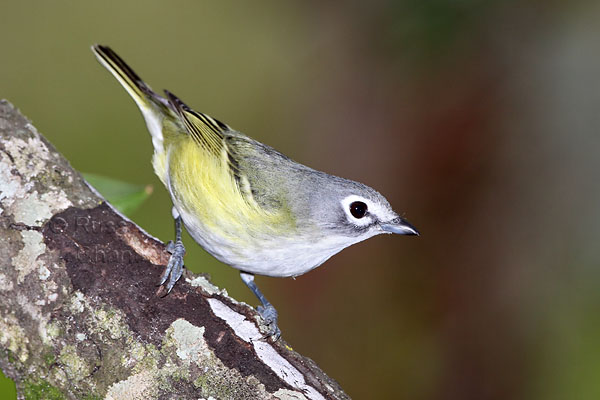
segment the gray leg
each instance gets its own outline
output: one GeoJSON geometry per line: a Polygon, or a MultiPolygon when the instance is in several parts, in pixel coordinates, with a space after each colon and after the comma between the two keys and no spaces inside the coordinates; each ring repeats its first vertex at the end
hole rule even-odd
{"type": "Polygon", "coordinates": [[[267,300],[254,281],[254,275],[246,272],[241,272],[240,275],[242,280],[246,284],[259,300],[263,304],[257,308],[257,311],[264,320],[269,329],[268,336],[272,336],[276,340],[281,336],[281,332],[277,325],[278,313],[272,304],[267,300]]]}
{"type": "Polygon", "coordinates": [[[175,242],[170,241],[167,245],[167,250],[171,255],[167,267],[160,280],[159,286],[160,285],[164,284],[170,276],[170,278],[166,285],[167,293],[169,293],[177,281],[183,274],[183,257],[185,253],[185,249],[181,239],[182,229],[182,221],[177,211],[173,207],[173,215],[175,219],[175,231],[176,237],[175,242]]]}

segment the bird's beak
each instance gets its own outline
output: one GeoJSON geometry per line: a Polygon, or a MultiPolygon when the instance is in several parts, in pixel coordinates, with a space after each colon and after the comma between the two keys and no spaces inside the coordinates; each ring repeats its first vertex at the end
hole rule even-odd
{"type": "Polygon", "coordinates": [[[385,232],[390,233],[406,235],[415,235],[419,236],[419,231],[407,221],[400,217],[398,217],[388,222],[380,224],[381,229],[385,232]]]}

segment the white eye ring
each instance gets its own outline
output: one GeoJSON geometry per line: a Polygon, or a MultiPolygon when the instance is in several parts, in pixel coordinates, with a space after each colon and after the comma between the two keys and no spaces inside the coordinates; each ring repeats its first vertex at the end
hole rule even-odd
{"type": "Polygon", "coordinates": [[[372,224],[372,218],[368,212],[363,216],[365,217],[357,218],[352,215],[351,208],[351,204],[355,202],[360,202],[365,204],[367,208],[367,212],[369,209],[370,211],[372,204],[369,200],[357,195],[351,195],[341,200],[341,205],[345,212],[347,217],[348,221],[357,226],[366,226],[372,224]]]}

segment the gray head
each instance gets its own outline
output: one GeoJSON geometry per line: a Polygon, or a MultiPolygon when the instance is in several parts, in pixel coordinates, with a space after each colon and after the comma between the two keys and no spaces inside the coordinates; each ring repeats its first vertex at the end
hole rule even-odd
{"type": "Polygon", "coordinates": [[[393,211],[388,201],[378,192],[364,184],[324,173],[295,162],[272,148],[234,131],[228,139],[230,144],[235,146],[236,152],[244,155],[238,160],[252,187],[255,200],[266,209],[277,209],[285,205],[290,207],[297,218],[296,222],[300,228],[310,230],[313,235],[315,224],[323,234],[329,238],[340,239],[333,245],[341,248],[381,233],[392,233],[410,235],[418,235],[417,230],[393,211]]]}
{"type": "Polygon", "coordinates": [[[318,206],[313,208],[313,221],[320,221],[321,227],[326,229],[329,235],[344,236],[353,241],[360,241],[381,233],[391,233],[409,235],[418,235],[417,230],[409,223],[394,212],[388,201],[379,193],[373,189],[361,183],[325,174],[313,177],[316,181],[312,202],[318,206]]]}

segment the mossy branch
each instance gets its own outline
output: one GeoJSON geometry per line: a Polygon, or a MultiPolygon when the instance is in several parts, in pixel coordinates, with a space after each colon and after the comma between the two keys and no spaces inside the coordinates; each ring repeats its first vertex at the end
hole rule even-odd
{"type": "Polygon", "coordinates": [[[0,364],[4,373],[16,382],[19,398],[118,399],[196,399],[200,398],[233,399],[347,399],[347,395],[310,360],[294,352],[282,341],[263,340],[257,315],[252,308],[229,297],[201,275],[187,274],[166,297],[155,286],[168,258],[164,245],[114,210],[67,162],[9,102],[0,100],[0,364]]]}

